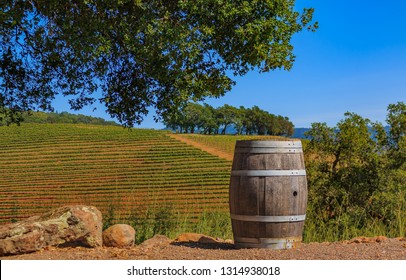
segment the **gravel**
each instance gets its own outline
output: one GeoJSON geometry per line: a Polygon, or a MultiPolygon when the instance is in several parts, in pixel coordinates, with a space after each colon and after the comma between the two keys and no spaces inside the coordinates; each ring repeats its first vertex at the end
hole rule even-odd
{"type": "Polygon", "coordinates": [[[109,247],[87,248],[80,247],[74,248],[57,248],[51,247],[34,253],[22,255],[0,257],[3,260],[213,260],[217,259],[226,260],[406,260],[406,238],[391,238],[381,237],[367,238],[363,237],[355,238],[349,241],[331,242],[302,244],[299,248],[284,250],[256,249],[235,249],[233,244],[219,242],[207,244],[203,244],[196,242],[176,242],[160,235],[147,241],[140,245],[124,249],[109,247]]]}

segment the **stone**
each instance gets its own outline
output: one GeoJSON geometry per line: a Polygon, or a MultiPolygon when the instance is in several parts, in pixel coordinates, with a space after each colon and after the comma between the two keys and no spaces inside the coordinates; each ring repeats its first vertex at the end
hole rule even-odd
{"type": "Polygon", "coordinates": [[[387,242],[388,240],[388,238],[384,236],[377,236],[376,239],[377,244],[378,243],[387,242]]]}
{"type": "Polygon", "coordinates": [[[360,236],[358,237],[353,238],[348,242],[349,244],[354,243],[366,243],[368,242],[368,238],[364,236],[360,236]]]}
{"type": "Polygon", "coordinates": [[[160,235],[158,234],[153,237],[144,241],[144,242],[139,245],[140,248],[143,249],[147,250],[155,247],[168,245],[173,241],[164,235],[160,235]]]}
{"type": "Polygon", "coordinates": [[[102,238],[103,236],[103,245],[109,247],[113,247],[124,248],[133,246],[135,241],[135,232],[134,228],[126,224],[116,224],[103,231],[102,238]]]}
{"type": "Polygon", "coordinates": [[[211,244],[215,243],[222,242],[222,240],[216,239],[212,237],[206,235],[195,233],[182,233],[184,234],[180,234],[175,240],[175,242],[194,242],[204,244],[211,244]]]}
{"type": "Polygon", "coordinates": [[[34,252],[50,246],[71,247],[81,246],[88,247],[95,247],[102,246],[102,214],[96,207],[90,206],[76,205],[78,206],[66,206],[52,210],[40,216],[34,216],[19,222],[0,226],[0,256],[7,255],[22,254],[34,252]]]}
{"type": "Polygon", "coordinates": [[[354,243],[376,243],[387,242],[388,240],[388,238],[384,236],[369,237],[361,236],[360,237],[356,237],[352,239],[348,242],[349,244],[354,243]]]}

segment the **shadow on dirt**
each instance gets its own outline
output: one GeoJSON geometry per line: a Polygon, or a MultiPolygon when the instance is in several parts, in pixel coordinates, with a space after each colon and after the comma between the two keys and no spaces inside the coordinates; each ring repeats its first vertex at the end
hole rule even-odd
{"type": "Polygon", "coordinates": [[[214,243],[209,243],[191,242],[179,242],[175,241],[170,243],[170,244],[176,246],[182,246],[192,248],[208,249],[227,250],[237,250],[234,246],[234,244],[218,242],[214,243]]]}

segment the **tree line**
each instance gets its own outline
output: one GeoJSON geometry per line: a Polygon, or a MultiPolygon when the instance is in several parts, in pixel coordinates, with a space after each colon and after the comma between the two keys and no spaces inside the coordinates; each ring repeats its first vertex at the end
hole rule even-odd
{"type": "Polygon", "coordinates": [[[183,109],[181,113],[164,119],[164,124],[169,128],[177,131],[181,133],[225,134],[232,130],[234,134],[261,135],[291,136],[294,131],[293,123],[286,117],[272,114],[255,106],[251,108],[246,108],[242,106],[238,108],[226,104],[220,107],[215,108],[207,103],[202,104],[189,102],[183,109]]]}
{"type": "MultiPolygon", "coordinates": [[[[88,116],[81,114],[73,114],[66,112],[44,112],[38,111],[40,112],[26,112],[22,115],[23,119],[20,120],[26,123],[54,123],[77,124],[84,124],[105,125],[119,125],[113,121],[108,121],[102,118],[88,116]]],[[[1,119],[2,116],[0,112],[0,126],[9,125],[13,122],[7,122],[1,119]]]]}

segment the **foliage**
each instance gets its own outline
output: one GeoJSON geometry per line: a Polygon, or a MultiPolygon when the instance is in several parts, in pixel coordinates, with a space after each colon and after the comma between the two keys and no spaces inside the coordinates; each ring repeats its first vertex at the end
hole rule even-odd
{"type": "Polygon", "coordinates": [[[188,232],[193,232],[225,239],[232,239],[231,221],[229,212],[224,209],[219,208],[203,209],[199,215],[191,222],[184,216],[178,214],[171,205],[156,205],[156,207],[144,206],[139,207],[133,206],[131,214],[129,216],[118,219],[114,214],[116,209],[109,207],[108,217],[103,219],[103,230],[112,225],[111,222],[114,221],[131,225],[136,230],[136,244],[140,244],[158,234],[166,235],[170,238],[174,238],[183,233],[188,232]]]}
{"type": "Polygon", "coordinates": [[[318,23],[312,23],[313,9],[307,8],[299,12],[294,10],[295,0],[257,0],[253,1],[195,0],[125,0],[37,1],[17,0],[0,2],[0,109],[8,121],[19,121],[19,112],[38,109],[50,111],[52,99],[58,94],[71,97],[69,103],[74,110],[98,101],[106,105],[107,111],[124,125],[131,126],[142,121],[151,106],[157,110],[158,116],[170,116],[182,105],[189,100],[202,100],[208,96],[218,97],[224,95],[235,83],[231,77],[244,75],[254,69],[265,72],[277,69],[291,69],[295,59],[291,37],[304,29],[315,30],[318,23]],[[101,90],[103,96],[98,99],[93,95],[101,90]]]}
{"type": "Polygon", "coordinates": [[[214,209],[209,210],[205,210],[199,217],[197,221],[193,226],[192,231],[195,232],[205,234],[213,237],[217,237],[225,239],[232,239],[232,233],[231,220],[230,215],[228,211],[221,211],[214,209]]]}
{"type": "Polygon", "coordinates": [[[181,216],[175,214],[171,205],[160,205],[162,206],[152,208],[147,206],[141,207],[141,209],[133,208],[131,215],[123,219],[119,222],[130,224],[129,225],[133,226],[136,231],[136,243],[138,244],[152,237],[157,234],[160,234],[168,236],[172,235],[177,228],[177,220],[181,219],[181,216]]]}
{"type": "Polygon", "coordinates": [[[107,212],[102,215],[103,221],[103,231],[112,226],[116,223],[114,223],[115,219],[115,208],[113,204],[110,204],[108,207],[107,212]]]}
{"type": "Polygon", "coordinates": [[[335,128],[330,128],[324,123],[314,123],[308,134],[310,141],[306,147],[306,163],[309,185],[309,196],[310,212],[309,216],[315,224],[313,230],[319,235],[323,228],[333,230],[335,238],[347,238],[366,230],[375,231],[377,226],[385,228],[385,232],[395,235],[403,235],[405,231],[404,217],[406,216],[406,167],[404,154],[405,128],[405,122],[406,108],[403,102],[388,106],[388,116],[387,120],[390,127],[390,132],[386,133],[382,125],[378,123],[373,124],[367,119],[353,113],[345,113],[345,119],[339,122],[335,128]]]}
{"type": "Polygon", "coordinates": [[[250,108],[245,108],[242,106],[238,108],[226,104],[218,108],[214,108],[206,103],[202,105],[191,102],[181,109],[181,112],[174,117],[164,119],[164,122],[167,127],[180,132],[191,133],[198,131],[204,134],[221,134],[226,134],[228,128],[234,128],[236,132],[235,134],[260,135],[291,136],[294,131],[293,123],[286,117],[273,115],[261,109],[257,106],[250,108]]]}
{"type": "MultiPolygon", "coordinates": [[[[113,121],[107,121],[102,118],[99,118],[88,116],[81,114],[75,115],[77,114],[73,114],[66,112],[60,112],[62,113],[52,112],[48,113],[44,112],[27,112],[22,114],[23,119],[21,121],[28,123],[55,123],[78,124],[82,124],[105,125],[119,125],[113,121]]],[[[2,122],[0,120],[0,126],[5,125],[10,125],[10,123],[6,121],[2,122]]]]}

